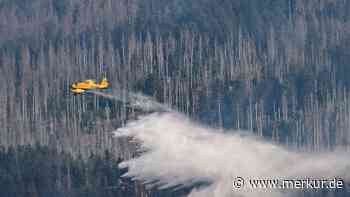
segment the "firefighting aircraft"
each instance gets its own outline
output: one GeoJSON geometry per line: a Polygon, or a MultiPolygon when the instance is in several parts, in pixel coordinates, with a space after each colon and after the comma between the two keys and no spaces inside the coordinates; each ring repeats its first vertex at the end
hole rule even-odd
{"type": "Polygon", "coordinates": [[[74,83],[71,85],[71,89],[70,89],[72,93],[79,94],[83,93],[88,90],[105,89],[106,89],[109,87],[109,83],[106,77],[104,77],[101,81],[100,83],[96,83],[96,81],[91,79],[76,83],[74,83]]]}

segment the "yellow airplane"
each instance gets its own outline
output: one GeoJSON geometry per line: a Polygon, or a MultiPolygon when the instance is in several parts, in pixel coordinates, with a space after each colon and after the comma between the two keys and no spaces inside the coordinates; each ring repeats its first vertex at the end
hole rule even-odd
{"type": "Polygon", "coordinates": [[[105,89],[109,87],[109,83],[106,77],[104,77],[100,83],[96,83],[96,81],[94,80],[86,80],[81,82],[75,83],[74,82],[71,86],[71,92],[76,93],[74,94],[79,94],[83,93],[87,90],[105,89]]]}

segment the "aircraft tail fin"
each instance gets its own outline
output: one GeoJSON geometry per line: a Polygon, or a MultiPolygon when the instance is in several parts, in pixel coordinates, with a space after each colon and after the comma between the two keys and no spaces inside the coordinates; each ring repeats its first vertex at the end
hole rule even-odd
{"type": "Polygon", "coordinates": [[[104,77],[101,81],[99,85],[100,85],[100,88],[108,88],[109,87],[109,83],[106,77],[104,77]]]}

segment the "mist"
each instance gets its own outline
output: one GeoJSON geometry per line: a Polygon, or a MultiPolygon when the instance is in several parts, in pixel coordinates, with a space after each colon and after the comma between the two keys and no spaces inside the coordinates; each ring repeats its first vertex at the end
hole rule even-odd
{"type": "Polygon", "coordinates": [[[237,177],[257,179],[267,179],[271,178],[286,179],[308,178],[319,179],[327,179],[340,178],[344,180],[349,180],[350,158],[346,152],[341,150],[319,153],[306,153],[289,150],[284,147],[262,139],[252,135],[246,134],[248,132],[234,130],[224,131],[208,127],[192,121],[178,112],[163,112],[142,116],[138,120],[129,122],[126,126],[114,132],[117,137],[129,136],[140,144],[140,156],[126,161],[119,165],[123,168],[128,168],[128,172],[124,175],[142,181],[150,187],[164,188],[190,186],[202,182],[208,183],[201,187],[196,187],[189,193],[188,197],[211,197],[244,196],[248,197],[261,196],[294,196],[298,190],[256,189],[251,189],[247,186],[240,189],[234,189],[231,182],[237,177]]]}
{"type": "Polygon", "coordinates": [[[280,180],[291,179],[340,179],[347,182],[350,178],[350,157],[344,148],[339,148],[334,151],[322,152],[305,152],[290,150],[283,146],[254,135],[250,131],[216,129],[195,121],[163,104],[159,103],[152,98],[139,93],[135,93],[127,91],[121,91],[112,94],[99,92],[90,92],[96,95],[123,102],[129,107],[136,108],[144,111],[147,115],[140,116],[137,120],[131,120],[124,127],[117,129],[114,133],[116,137],[128,137],[139,145],[138,156],[121,163],[119,167],[129,169],[124,176],[141,181],[148,187],[156,187],[160,189],[169,188],[177,189],[183,187],[197,186],[189,193],[188,197],[210,197],[243,196],[247,197],[264,196],[299,196],[300,189],[259,189],[249,187],[248,179],[276,179],[280,180]],[[233,187],[233,181],[238,177],[245,179],[245,185],[238,189],[233,187]]]}

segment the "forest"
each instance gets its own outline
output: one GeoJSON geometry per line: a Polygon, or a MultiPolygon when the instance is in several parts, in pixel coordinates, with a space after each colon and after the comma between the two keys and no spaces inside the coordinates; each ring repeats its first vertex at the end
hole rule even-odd
{"type": "MultiPolygon", "coordinates": [[[[124,125],[127,120],[135,118],[138,112],[122,103],[113,101],[93,95],[72,96],[69,90],[70,83],[89,78],[100,79],[102,75],[101,65],[107,65],[107,76],[113,86],[136,92],[140,92],[185,114],[195,120],[219,129],[240,129],[265,138],[292,149],[317,152],[342,147],[348,150],[350,146],[350,65],[349,45],[350,41],[350,0],[321,0],[317,1],[295,0],[238,0],[234,1],[228,0],[148,0],[0,0],[0,196],[104,196],[177,196],[186,191],[158,191],[154,189],[147,189],[140,183],[121,177],[122,171],[117,164],[121,161],[135,156],[137,147],[125,139],[113,138],[111,132],[124,125]]],[[[326,196],[347,196],[343,193],[333,193],[326,196]]],[[[320,194],[304,194],[314,196],[320,194]]]]}

